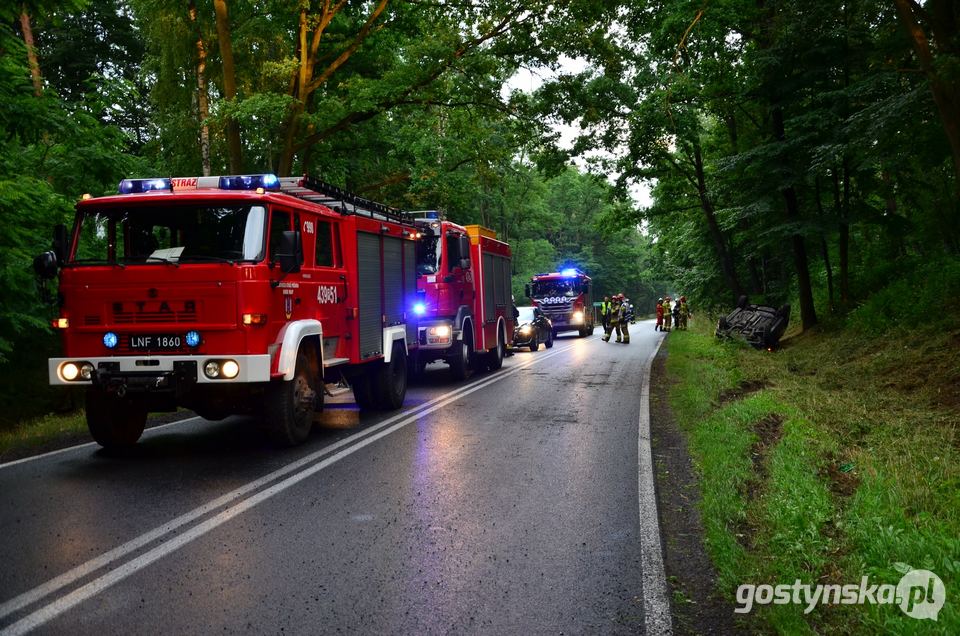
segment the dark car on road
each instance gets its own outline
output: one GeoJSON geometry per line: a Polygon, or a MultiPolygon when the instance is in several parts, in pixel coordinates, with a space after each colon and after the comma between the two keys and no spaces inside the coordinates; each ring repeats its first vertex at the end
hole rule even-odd
{"type": "Polygon", "coordinates": [[[519,313],[516,319],[516,326],[513,337],[513,347],[529,347],[531,351],[537,351],[540,343],[544,343],[547,348],[551,348],[553,344],[553,335],[552,324],[540,308],[531,306],[517,308],[519,313]]]}

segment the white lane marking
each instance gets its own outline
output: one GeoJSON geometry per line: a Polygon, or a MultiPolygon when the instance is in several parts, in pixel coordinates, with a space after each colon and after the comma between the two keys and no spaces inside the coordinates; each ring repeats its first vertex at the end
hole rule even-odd
{"type": "MultiPolygon", "coordinates": [[[[169,522],[74,568],[59,576],[0,605],[0,620],[134,551],[240,497],[258,489],[362,437],[369,438],[281,482],[288,485],[277,491],[274,486],[261,492],[276,494],[312,474],[336,461],[437,409],[531,366],[567,351],[577,345],[572,345],[544,354],[490,377],[486,377],[437,397],[409,411],[395,415],[371,427],[328,446],[192,510],[169,522]],[[401,422],[383,432],[371,435],[397,421],[401,422]]],[[[211,518],[215,520],[250,501],[256,502],[207,528],[209,520],[164,543],[145,554],[117,568],[60,599],[53,602],[0,631],[0,635],[24,633],[15,629],[22,623],[31,629],[48,621],[67,609],[147,565],[157,559],[210,530],[263,500],[258,493],[211,518]],[[174,543],[182,536],[192,537],[128,572],[128,563],[135,563],[163,547],[174,543]],[[73,598],[82,590],[87,590],[88,594],[66,606],[62,606],[64,599],[73,598]],[[118,572],[127,572],[102,587],[90,587],[113,576],[118,572]],[[192,534],[195,528],[207,527],[202,533],[192,534]],[[31,617],[46,616],[38,622],[31,617]]]]}
{"type": "MultiPolygon", "coordinates": [[[[20,464],[53,456],[74,450],[96,445],[96,442],[90,442],[51,451],[41,454],[23,458],[5,463],[0,463],[0,469],[11,467],[20,464]]],[[[145,429],[145,434],[149,435],[151,431],[161,430],[168,427],[189,422],[194,420],[203,419],[198,416],[194,416],[187,418],[151,427],[145,429]]]]}
{"type": "Polygon", "coordinates": [[[653,362],[665,338],[661,336],[646,363],[645,375],[641,391],[638,443],[638,487],[640,532],[641,566],[644,606],[644,633],[648,635],[660,635],[669,636],[672,632],[672,620],[668,596],[659,525],[659,519],[654,482],[650,427],[650,378],[653,362]]]}

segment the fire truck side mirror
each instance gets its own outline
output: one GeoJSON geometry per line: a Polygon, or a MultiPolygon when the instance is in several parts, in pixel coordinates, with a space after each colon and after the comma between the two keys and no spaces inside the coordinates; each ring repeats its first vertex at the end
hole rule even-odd
{"type": "Polygon", "coordinates": [[[280,264],[281,271],[285,273],[298,273],[303,262],[303,253],[300,233],[297,231],[288,231],[283,232],[278,252],[276,256],[280,264]]]}
{"type": "Polygon", "coordinates": [[[54,228],[53,235],[52,250],[56,257],[59,264],[65,263],[67,259],[69,250],[69,240],[66,226],[63,224],[57,224],[54,228]]]}
{"type": "Polygon", "coordinates": [[[458,240],[460,267],[465,270],[470,269],[470,240],[468,236],[463,236],[461,235],[458,240]]]}
{"type": "Polygon", "coordinates": [[[529,284],[525,284],[524,291],[526,297],[529,298],[531,297],[531,291],[530,286],[529,284]]]}
{"type": "Polygon", "coordinates": [[[58,268],[58,258],[54,251],[47,251],[37,256],[33,262],[33,268],[38,277],[44,280],[50,280],[56,277],[58,268]]]}

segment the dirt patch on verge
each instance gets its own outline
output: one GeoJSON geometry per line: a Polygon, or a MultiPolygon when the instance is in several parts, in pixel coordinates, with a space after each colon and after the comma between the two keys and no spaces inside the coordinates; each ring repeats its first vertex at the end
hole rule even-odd
{"type": "Polygon", "coordinates": [[[699,512],[700,493],[697,478],[688,452],[686,440],[673,418],[668,399],[670,385],[665,366],[667,351],[664,345],[652,365],[650,405],[652,448],[666,574],[672,593],[671,604],[675,634],[743,634],[748,633],[737,625],[732,603],[717,592],[716,573],[704,546],[704,532],[699,512]]]}
{"type": "Polygon", "coordinates": [[[761,380],[743,380],[736,387],[721,391],[717,398],[716,402],[718,406],[734,401],[742,399],[748,395],[761,390],[769,386],[768,382],[761,380]]]}
{"type": "MultiPolygon", "coordinates": [[[[776,414],[770,414],[757,421],[754,425],[754,430],[758,438],[751,448],[751,456],[753,475],[743,485],[743,493],[748,502],[755,501],[762,493],[765,488],[769,472],[767,464],[767,459],[771,451],[783,436],[783,417],[776,414]]],[[[756,533],[756,529],[748,519],[737,525],[736,534],[738,542],[747,549],[753,549],[756,533]]]]}
{"type": "Polygon", "coordinates": [[[820,475],[827,483],[830,490],[835,496],[845,498],[853,495],[856,491],[860,484],[860,478],[855,472],[853,464],[839,460],[835,456],[831,455],[825,465],[820,471],[820,475]]]}

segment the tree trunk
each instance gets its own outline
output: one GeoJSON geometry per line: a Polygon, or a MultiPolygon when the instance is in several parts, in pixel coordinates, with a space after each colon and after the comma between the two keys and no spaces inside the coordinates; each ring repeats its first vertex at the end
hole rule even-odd
{"type": "Polygon", "coordinates": [[[202,174],[208,177],[211,173],[210,148],[210,139],[209,126],[207,122],[209,115],[208,90],[205,70],[207,54],[202,34],[197,21],[197,13],[195,1],[191,0],[189,6],[190,19],[196,28],[197,34],[196,48],[197,52],[197,65],[196,69],[198,93],[198,115],[200,127],[200,146],[202,165],[202,174]]]}
{"type": "MultiPolygon", "coordinates": [[[[817,319],[814,302],[805,243],[803,236],[795,231],[791,236],[795,267],[798,281],[798,291],[800,304],[802,328],[805,331],[817,324],[817,319]]],[[[791,184],[781,191],[785,201],[786,218],[789,223],[794,224],[800,221],[800,206],[795,188],[791,184]]],[[[774,137],[780,143],[785,142],[785,130],[783,112],[780,106],[774,105],[771,111],[774,137]]]]}
{"type": "MultiPolygon", "coordinates": [[[[820,243],[821,255],[824,262],[828,288],[828,306],[830,311],[833,312],[835,307],[834,298],[833,273],[829,253],[828,244],[826,238],[825,231],[821,228],[820,235],[820,243]]],[[[821,198],[821,184],[820,177],[816,175],[815,182],[815,192],[817,209],[821,220],[825,220],[826,216],[821,198]]]]}
{"type": "Polygon", "coordinates": [[[29,65],[35,96],[39,97],[42,92],[42,81],[39,64],[37,59],[34,39],[29,16],[25,3],[21,9],[20,20],[24,42],[26,47],[29,65]]]}
{"type": "MultiPolygon", "coordinates": [[[[928,79],[935,103],[951,149],[955,173],[955,191],[960,198],[960,82],[955,73],[951,76],[940,73],[926,32],[917,19],[917,13],[925,10],[910,0],[894,0],[899,18],[907,30],[922,70],[928,79]]],[[[941,51],[948,51],[943,56],[950,56],[950,47],[956,47],[956,42],[960,28],[960,15],[955,9],[949,10],[950,2],[927,2],[925,8],[931,10],[925,15],[932,15],[928,25],[936,39],[936,48],[941,51]]]]}
{"type": "MultiPolygon", "coordinates": [[[[833,190],[834,208],[837,219],[839,232],[838,251],[840,274],[840,299],[841,305],[847,305],[849,298],[849,221],[844,211],[845,206],[841,198],[840,175],[835,167],[833,173],[833,190]]],[[[849,190],[849,186],[844,186],[845,191],[849,190]]]]}
{"type": "MultiPolygon", "coordinates": [[[[218,38],[223,68],[223,80],[224,96],[228,102],[233,102],[236,97],[236,80],[228,13],[226,0],[214,0],[218,38]]],[[[226,127],[229,167],[232,174],[239,174],[243,172],[240,134],[239,125],[233,117],[228,117],[226,127]]]]}
{"type": "Polygon", "coordinates": [[[727,248],[722,231],[717,221],[714,207],[707,191],[701,149],[698,141],[694,141],[693,147],[694,151],[694,161],[699,199],[701,203],[701,208],[705,216],[712,241],[727,285],[732,294],[734,303],[743,293],[743,289],[737,277],[733,256],[727,248]]]}

